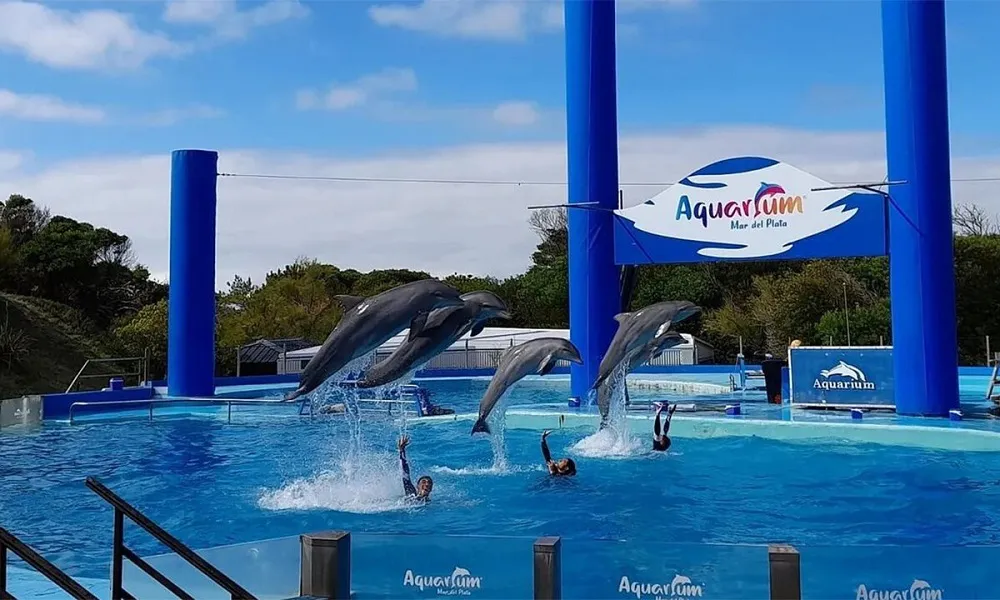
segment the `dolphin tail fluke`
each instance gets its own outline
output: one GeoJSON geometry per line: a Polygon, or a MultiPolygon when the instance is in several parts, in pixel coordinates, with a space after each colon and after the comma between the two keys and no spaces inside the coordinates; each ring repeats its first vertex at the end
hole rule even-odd
{"type": "Polygon", "coordinates": [[[480,433],[485,433],[490,434],[491,432],[489,427],[484,418],[479,418],[474,425],[471,434],[480,433]]]}

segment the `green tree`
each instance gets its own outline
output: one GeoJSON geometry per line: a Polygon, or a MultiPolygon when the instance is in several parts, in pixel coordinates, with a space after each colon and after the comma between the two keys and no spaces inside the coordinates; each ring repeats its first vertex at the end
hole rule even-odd
{"type": "Polygon", "coordinates": [[[163,378],[166,371],[168,304],[166,299],[162,299],[152,304],[146,305],[133,315],[122,318],[112,329],[112,339],[118,352],[125,356],[142,356],[145,351],[149,350],[149,372],[151,378],[163,378]]]}

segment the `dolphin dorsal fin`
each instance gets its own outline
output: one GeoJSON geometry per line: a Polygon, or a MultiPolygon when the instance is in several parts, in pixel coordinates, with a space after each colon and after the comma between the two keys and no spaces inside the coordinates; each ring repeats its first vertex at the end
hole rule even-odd
{"type": "Polygon", "coordinates": [[[470,337],[474,337],[480,334],[484,330],[486,322],[482,321],[478,322],[471,327],[470,337]]]}
{"type": "Polygon", "coordinates": [[[623,312],[615,315],[614,318],[620,324],[625,322],[628,318],[632,316],[632,312],[623,312]]]}
{"type": "Polygon", "coordinates": [[[364,301],[365,297],[349,295],[337,295],[333,298],[339,302],[345,311],[349,311],[364,301]]]}

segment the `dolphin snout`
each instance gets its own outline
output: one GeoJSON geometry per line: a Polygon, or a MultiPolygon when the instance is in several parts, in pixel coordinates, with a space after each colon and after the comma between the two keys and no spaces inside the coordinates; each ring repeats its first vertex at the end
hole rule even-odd
{"type": "Polygon", "coordinates": [[[501,310],[493,313],[492,316],[494,318],[509,320],[513,317],[507,310],[501,310]]]}

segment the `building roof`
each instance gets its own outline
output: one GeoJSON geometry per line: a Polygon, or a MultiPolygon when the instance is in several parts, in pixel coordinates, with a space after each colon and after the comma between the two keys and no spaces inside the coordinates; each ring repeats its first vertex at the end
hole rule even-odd
{"type": "Polygon", "coordinates": [[[240,348],[240,362],[245,364],[250,363],[273,363],[278,360],[282,352],[286,352],[290,355],[294,351],[312,347],[319,348],[313,341],[302,338],[279,338],[277,339],[261,339],[247,344],[240,348]]]}
{"type": "MultiPolygon", "coordinates": [[[[469,350],[484,349],[502,349],[534,339],[544,337],[558,337],[569,339],[569,329],[514,328],[494,327],[487,327],[478,335],[472,338],[468,332],[448,349],[451,350],[465,349],[467,344],[469,350]]],[[[308,359],[315,355],[321,346],[315,346],[287,352],[287,358],[291,359],[298,358],[308,359]]],[[[392,351],[404,341],[409,333],[407,329],[390,339],[379,348],[380,351],[392,351]]],[[[696,341],[701,346],[709,346],[707,343],[688,334],[681,334],[686,340],[675,348],[691,348],[696,341]]]]}

